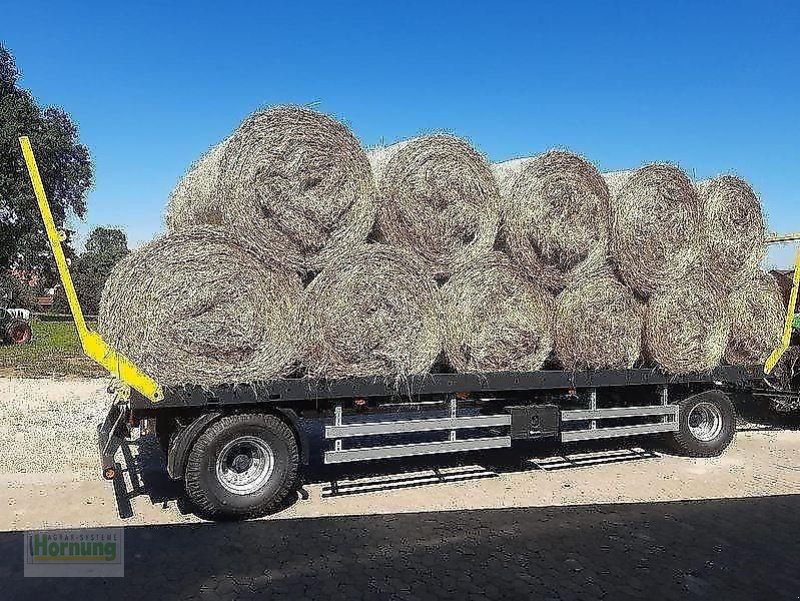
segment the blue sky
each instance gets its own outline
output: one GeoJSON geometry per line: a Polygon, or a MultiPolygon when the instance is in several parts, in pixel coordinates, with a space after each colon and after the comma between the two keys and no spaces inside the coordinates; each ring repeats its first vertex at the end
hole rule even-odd
{"type": "MultiPolygon", "coordinates": [[[[605,170],[628,168],[655,160],[676,161],[699,179],[730,170],[748,179],[762,196],[773,231],[800,231],[799,195],[795,186],[800,164],[800,2],[724,2],[589,2],[262,2],[62,2],[9,2],[4,5],[1,38],[14,53],[25,77],[21,82],[44,103],[61,105],[74,117],[96,163],[96,186],[90,197],[87,223],[125,226],[134,245],[149,240],[161,227],[161,214],[170,189],[193,160],[232,130],[250,111],[267,104],[317,102],[320,109],[344,119],[366,146],[443,128],[468,138],[494,162],[559,146],[583,153],[605,170]]],[[[773,254],[778,263],[788,262],[789,248],[773,254]]]]}

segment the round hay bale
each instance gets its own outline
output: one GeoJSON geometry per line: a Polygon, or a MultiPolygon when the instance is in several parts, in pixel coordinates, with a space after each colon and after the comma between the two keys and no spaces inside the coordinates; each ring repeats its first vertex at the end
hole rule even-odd
{"type": "Polygon", "coordinates": [[[769,377],[783,389],[796,391],[800,390],[800,346],[795,345],[788,348],[781,357],[769,377]]]}
{"type": "Polygon", "coordinates": [[[222,224],[225,220],[218,200],[218,183],[221,167],[220,165],[229,137],[211,148],[192,164],[187,172],[181,179],[171,193],[164,215],[165,222],[169,231],[174,231],[200,224],[222,224]]]}
{"type": "Polygon", "coordinates": [[[196,163],[174,190],[167,209],[166,222],[172,230],[199,223],[214,224],[222,223],[235,227],[272,251],[285,264],[317,272],[353,245],[365,241],[373,227],[376,208],[376,194],[369,162],[358,141],[345,125],[326,115],[303,107],[280,106],[257,112],[245,119],[233,134],[196,163]]]}
{"type": "Polygon", "coordinates": [[[705,218],[702,233],[705,245],[702,255],[702,261],[713,284],[723,293],[730,292],[745,282],[758,267],[766,254],[766,225],[760,201],[748,183],[736,176],[726,175],[720,177],[699,182],[697,188],[705,214],[705,218]]]}
{"type": "Polygon", "coordinates": [[[553,320],[554,300],[550,293],[519,274],[505,253],[493,252],[453,275],[441,289],[445,315],[444,346],[446,355],[452,367],[461,372],[534,371],[540,369],[550,354],[553,346],[553,320]]]}
{"type": "Polygon", "coordinates": [[[611,211],[609,248],[612,259],[623,281],[641,296],[646,297],[660,290],[671,286],[684,278],[698,257],[702,247],[700,240],[703,224],[702,206],[695,188],[681,169],[670,164],[651,164],[636,170],[603,174],[611,194],[611,211]]]}
{"type": "Polygon", "coordinates": [[[724,358],[726,362],[732,365],[748,365],[763,364],[769,356],[780,345],[786,313],[786,308],[781,297],[781,293],[774,279],[768,274],[760,271],[746,280],[744,284],[730,295],[728,305],[731,327],[724,358]]]}
{"type": "Polygon", "coordinates": [[[298,311],[296,335],[308,376],[318,378],[340,378],[352,376],[381,376],[398,378],[428,372],[441,352],[441,299],[435,282],[419,259],[407,251],[380,244],[366,244],[355,248],[317,276],[305,290],[298,311]]]}
{"type": "Polygon", "coordinates": [[[533,158],[517,159],[494,165],[493,170],[501,191],[504,221],[502,237],[510,256],[529,278],[557,293],[569,282],[571,272],[585,261],[606,262],[608,243],[609,195],[606,183],[593,165],[580,156],[562,150],[554,150],[533,158]]]}
{"type": "Polygon", "coordinates": [[[239,244],[237,235],[221,226],[196,226],[160,238],[133,252],[117,265],[106,283],[101,299],[98,320],[99,331],[108,342],[163,385],[242,383],[281,377],[293,370],[296,357],[291,334],[291,318],[302,289],[298,275],[276,267],[268,267],[261,256],[239,244]]]}
{"type": "MultiPolygon", "coordinates": [[[[769,273],[774,280],[780,291],[785,308],[788,310],[791,300],[791,294],[794,283],[794,275],[793,271],[787,271],[771,270],[769,273]]],[[[794,313],[800,313],[800,295],[799,295],[795,302],[794,313]]]]}
{"type": "Polygon", "coordinates": [[[599,369],[631,369],[641,356],[645,308],[632,291],[615,277],[609,266],[600,272],[585,278],[577,279],[557,296],[555,319],[555,356],[564,368],[572,370],[599,369]]]}
{"type": "Polygon", "coordinates": [[[647,305],[644,333],[644,356],[668,373],[681,374],[707,371],[719,365],[726,347],[730,328],[725,297],[718,295],[703,277],[693,274],[688,278],[669,289],[651,295],[647,305]]]}
{"type": "Polygon", "coordinates": [[[368,153],[378,187],[379,205],[376,233],[377,239],[390,245],[406,249],[421,257],[435,277],[440,281],[493,247],[498,231],[500,202],[498,189],[486,159],[465,141],[451,135],[435,134],[412,139],[386,147],[372,149],[368,153]]]}

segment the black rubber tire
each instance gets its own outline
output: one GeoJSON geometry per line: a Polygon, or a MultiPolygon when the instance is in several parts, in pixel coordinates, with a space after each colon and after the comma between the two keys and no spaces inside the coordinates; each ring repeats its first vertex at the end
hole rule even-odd
{"type": "Polygon", "coordinates": [[[8,323],[6,327],[6,340],[11,344],[24,344],[30,342],[32,336],[32,332],[30,324],[23,320],[15,318],[8,323]]]}
{"type": "Polygon", "coordinates": [[[679,431],[668,433],[667,440],[671,448],[680,455],[691,457],[710,457],[719,456],[728,447],[735,437],[736,425],[736,415],[734,407],[728,395],[718,390],[711,390],[688,397],[678,403],[679,411],[678,419],[679,425],[679,431]],[[700,403],[710,403],[717,407],[722,417],[721,431],[711,441],[703,441],[696,438],[691,432],[689,426],[689,419],[691,410],[700,403]]]}
{"type": "Polygon", "coordinates": [[[264,515],[279,507],[295,489],[299,470],[299,451],[295,434],[286,423],[274,415],[255,413],[223,416],[208,426],[195,441],[188,456],[184,477],[185,490],[190,500],[194,503],[201,514],[212,519],[243,519],[264,515]],[[272,473],[262,488],[252,494],[238,495],[225,489],[219,482],[216,475],[216,464],[218,455],[227,443],[240,436],[257,436],[268,444],[274,455],[274,467],[272,473]]]}

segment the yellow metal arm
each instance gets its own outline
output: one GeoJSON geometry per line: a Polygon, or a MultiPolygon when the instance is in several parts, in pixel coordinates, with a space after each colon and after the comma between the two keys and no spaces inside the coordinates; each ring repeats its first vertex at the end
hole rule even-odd
{"type": "Polygon", "coordinates": [[[764,370],[766,374],[770,374],[778,362],[790,345],[793,330],[795,321],[795,310],[800,284],[800,249],[799,247],[796,256],[793,283],[790,296],[781,344],[770,356],[766,361],[764,370]]]}
{"type": "Polygon", "coordinates": [[[29,139],[26,135],[19,140],[50,244],[83,350],[86,355],[101,365],[125,384],[141,393],[153,402],[159,402],[163,397],[162,388],[155,380],[141,371],[125,357],[110,347],[99,334],[88,329],[75,291],[62,246],[62,237],[56,228],[29,139]]]}

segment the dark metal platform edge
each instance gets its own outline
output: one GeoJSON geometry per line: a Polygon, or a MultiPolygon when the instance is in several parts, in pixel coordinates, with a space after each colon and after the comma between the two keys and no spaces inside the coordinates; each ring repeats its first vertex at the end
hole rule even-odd
{"type": "Polygon", "coordinates": [[[163,401],[155,405],[137,393],[132,396],[131,404],[134,408],[169,407],[185,407],[209,405],[332,399],[359,397],[385,397],[398,396],[412,399],[424,395],[450,394],[458,392],[499,392],[614,387],[622,386],[716,382],[737,385],[743,385],[764,378],[763,366],[722,366],[708,372],[680,375],[669,375],[655,369],[635,369],[584,371],[545,370],[533,372],[513,372],[430,374],[415,376],[396,382],[380,378],[350,378],[337,380],[283,379],[247,384],[225,385],[208,388],[192,385],[165,388],[163,401]]]}

